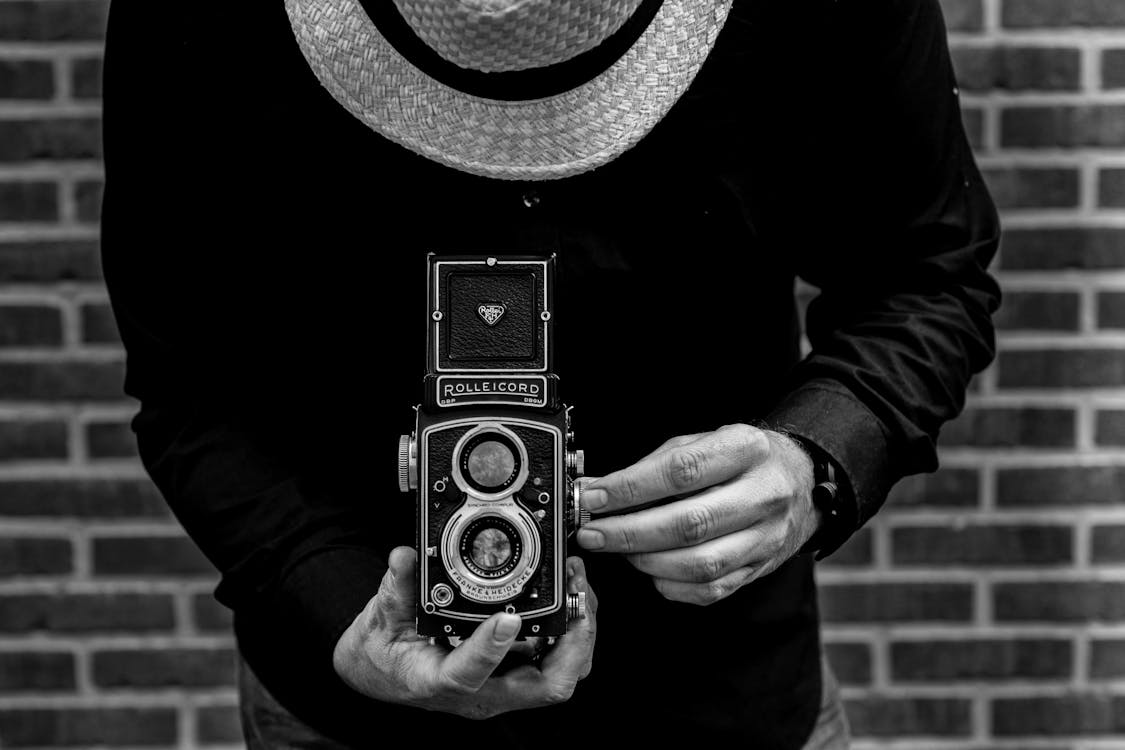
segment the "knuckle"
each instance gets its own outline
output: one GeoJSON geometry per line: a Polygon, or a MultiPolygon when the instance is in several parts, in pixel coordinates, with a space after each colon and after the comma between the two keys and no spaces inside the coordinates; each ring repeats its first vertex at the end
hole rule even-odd
{"type": "Polygon", "coordinates": [[[631,553],[638,549],[639,542],[636,530],[627,526],[621,528],[619,536],[621,551],[625,553],[631,553]]]}
{"type": "Polygon", "coordinates": [[[713,581],[721,577],[725,571],[726,563],[724,558],[717,554],[705,554],[695,557],[692,561],[689,573],[692,580],[702,582],[708,582],[713,581]]]}
{"type": "Polygon", "coordinates": [[[738,452],[740,458],[747,460],[758,460],[769,454],[770,446],[768,437],[764,431],[746,424],[735,424],[726,428],[731,432],[735,448],[738,452]]]}
{"type": "Polygon", "coordinates": [[[713,581],[700,588],[699,595],[700,603],[707,605],[714,604],[727,596],[727,587],[723,584],[717,581],[713,581]]]}
{"type": "Polygon", "coordinates": [[[715,524],[714,514],[707,506],[697,505],[690,508],[679,517],[679,536],[681,540],[689,545],[695,544],[708,538],[715,524]]]}
{"type": "Polygon", "coordinates": [[[681,447],[670,452],[665,466],[667,485],[675,491],[683,491],[695,488],[704,477],[707,461],[707,454],[698,448],[688,447],[681,447]]]}
{"type": "Polygon", "coordinates": [[[544,698],[547,705],[555,705],[567,702],[572,697],[575,690],[575,684],[569,682],[563,683],[557,683],[550,686],[546,692],[544,698]]]}
{"type": "Polygon", "coordinates": [[[629,505],[637,504],[640,500],[642,495],[642,489],[640,480],[635,471],[627,471],[622,476],[618,487],[622,500],[629,505]]]}

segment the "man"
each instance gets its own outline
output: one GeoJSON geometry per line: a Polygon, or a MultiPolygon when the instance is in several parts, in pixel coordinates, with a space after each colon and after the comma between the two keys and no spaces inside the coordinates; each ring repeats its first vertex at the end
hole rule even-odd
{"type": "Polygon", "coordinates": [[[103,219],[105,272],[129,357],[126,390],[142,402],[134,424],[144,463],[186,529],[224,575],[215,596],[235,611],[247,740],[255,747],[368,747],[386,741],[553,745],[694,742],[783,749],[846,746],[846,729],[821,659],[812,567],[875,513],[899,477],[935,468],[937,430],[960,410],[969,378],[991,361],[998,288],[986,270],[999,242],[996,216],[965,139],[938,0],[679,0],[581,3],[336,0],[276,0],[209,9],[164,3],[113,4],[105,64],[106,190],[103,219]],[[411,312],[423,303],[423,257],[427,253],[558,253],[558,371],[595,479],[585,496],[596,519],[581,533],[570,585],[597,592],[596,604],[532,671],[493,670],[511,647],[515,617],[497,614],[452,653],[413,636],[413,508],[394,487],[395,443],[420,392],[422,339],[411,312]],[[806,321],[813,354],[801,361],[792,283],[798,274],[822,289],[806,321]]]}

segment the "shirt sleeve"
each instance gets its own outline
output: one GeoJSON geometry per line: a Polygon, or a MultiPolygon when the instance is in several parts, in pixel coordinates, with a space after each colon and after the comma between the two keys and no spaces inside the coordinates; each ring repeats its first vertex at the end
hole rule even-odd
{"type": "Polygon", "coordinates": [[[106,283],[128,358],[125,391],[141,404],[133,423],[143,464],[187,533],[222,574],[216,597],[229,608],[275,619],[327,665],[339,636],[378,588],[390,547],[374,503],[361,503],[307,457],[318,436],[301,435],[316,421],[298,411],[291,355],[281,343],[297,347],[290,321],[261,301],[257,285],[241,283],[244,278],[267,280],[268,265],[253,251],[256,212],[238,190],[255,191],[227,177],[226,164],[239,163],[245,174],[264,173],[264,157],[247,147],[257,122],[248,113],[258,103],[237,86],[216,87],[227,61],[219,44],[195,34],[174,5],[114,4],[109,20],[105,67],[105,144],[106,182],[102,221],[102,257],[106,283]]]}
{"type": "Polygon", "coordinates": [[[989,365],[996,351],[991,317],[1000,304],[1000,288],[986,270],[998,247],[1000,230],[996,210],[976,166],[962,124],[958,94],[938,0],[874,3],[885,16],[867,41],[871,48],[860,80],[878,88],[881,103],[863,113],[870,119],[868,142],[834,144],[840,149],[865,148],[869,167],[886,175],[882,191],[868,197],[880,207],[869,214],[878,218],[852,234],[842,227],[834,248],[849,248],[847,253],[831,254],[822,247],[805,249],[796,257],[797,273],[821,290],[807,310],[806,332],[813,351],[790,372],[784,396],[765,421],[807,439],[827,452],[841,468],[856,503],[854,518],[821,551],[834,549],[878,511],[893,484],[904,476],[937,469],[936,439],[943,423],[960,413],[971,377],[989,365]]]}

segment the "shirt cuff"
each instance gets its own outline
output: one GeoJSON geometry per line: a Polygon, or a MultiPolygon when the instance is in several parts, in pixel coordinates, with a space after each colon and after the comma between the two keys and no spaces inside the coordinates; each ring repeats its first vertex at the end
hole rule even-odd
{"type": "Polygon", "coordinates": [[[853,524],[821,549],[818,559],[837,548],[876,513],[883,503],[894,481],[889,456],[889,442],[882,422],[842,384],[829,379],[817,379],[806,382],[790,393],[762,420],[770,427],[796,435],[818,446],[833,460],[842,473],[842,483],[849,489],[856,504],[853,524]]]}
{"type": "Polygon", "coordinates": [[[280,582],[277,594],[278,614],[287,619],[306,640],[306,645],[322,658],[326,664],[331,664],[337,641],[378,590],[388,566],[384,555],[368,547],[332,545],[316,549],[290,564],[280,582]]]}

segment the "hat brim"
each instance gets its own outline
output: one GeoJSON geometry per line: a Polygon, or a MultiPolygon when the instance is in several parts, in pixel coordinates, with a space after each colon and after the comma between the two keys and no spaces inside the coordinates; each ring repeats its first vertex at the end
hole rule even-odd
{"type": "Polygon", "coordinates": [[[561,179],[602,166],[632,147],[659,122],[691,84],[710,51],[726,19],[732,0],[665,0],[652,21],[626,53],[597,76],[565,92],[539,99],[511,101],[484,98],[459,91],[432,78],[401,55],[380,33],[358,0],[286,0],[286,7],[298,45],[320,82],[344,108],[383,136],[431,160],[480,176],[517,180],[561,179]]]}

